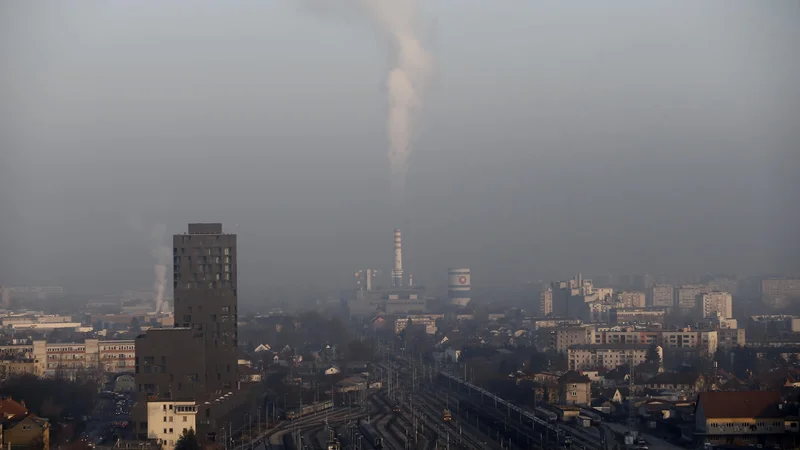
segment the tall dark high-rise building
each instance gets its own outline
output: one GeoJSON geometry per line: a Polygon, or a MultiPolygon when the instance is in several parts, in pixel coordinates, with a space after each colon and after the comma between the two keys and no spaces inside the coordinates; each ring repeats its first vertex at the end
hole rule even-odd
{"type": "Polygon", "coordinates": [[[205,381],[207,391],[234,390],[238,383],[237,364],[237,295],[236,234],[223,234],[222,223],[198,223],[188,225],[188,233],[173,235],[174,315],[175,327],[192,328],[204,335],[206,360],[205,381]]]}
{"type": "Polygon", "coordinates": [[[175,328],[153,328],[136,338],[136,366],[137,402],[133,410],[136,435],[142,439],[152,438],[155,431],[173,429],[149,422],[161,420],[160,411],[154,417],[147,404],[162,402],[162,408],[172,408],[172,402],[193,402],[197,407],[197,431],[210,437],[225,425],[242,419],[244,413],[257,405],[260,400],[258,390],[247,389],[240,391],[237,354],[237,288],[236,235],[223,233],[222,225],[218,223],[189,224],[188,233],[173,236],[174,312],[175,328]]]}

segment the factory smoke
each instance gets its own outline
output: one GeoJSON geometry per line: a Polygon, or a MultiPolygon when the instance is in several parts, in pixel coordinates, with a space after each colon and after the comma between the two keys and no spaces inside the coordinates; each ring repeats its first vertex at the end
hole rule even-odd
{"type": "Polygon", "coordinates": [[[360,0],[381,32],[388,40],[392,48],[392,65],[386,80],[388,108],[387,123],[387,134],[389,142],[388,154],[391,172],[391,188],[397,202],[402,202],[406,179],[409,157],[413,147],[415,113],[421,105],[421,99],[431,70],[432,58],[422,45],[417,28],[418,16],[416,0],[360,0]]]}
{"type": "Polygon", "coordinates": [[[155,307],[155,312],[161,312],[164,305],[164,298],[168,282],[167,277],[167,269],[171,262],[172,254],[171,247],[163,244],[167,238],[165,224],[156,224],[146,229],[146,228],[141,218],[137,216],[132,216],[127,218],[128,225],[137,233],[146,234],[145,238],[151,248],[151,256],[155,259],[154,270],[154,280],[153,287],[155,307]]]}
{"type": "Polygon", "coordinates": [[[158,313],[162,311],[167,284],[166,273],[172,254],[171,248],[162,244],[166,238],[166,228],[164,224],[159,224],[152,227],[151,234],[151,239],[154,244],[151,254],[156,260],[154,267],[155,278],[154,283],[154,289],[156,309],[154,310],[158,313]]]}
{"type": "Polygon", "coordinates": [[[401,209],[409,161],[415,136],[414,123],[432,69],[432,57],[423,45],[420,36],[417,0],[304,0],[302,3],[315,12],[329,13],[336,9],[346,13],[351,8],[367,14],[381,37],[389,45],[390,55],[390,67],[385,79],[388,112],[386,122],[386,130],[388,141],[388,156],[391,174],[391,186],[395,209],[401,209]]]}

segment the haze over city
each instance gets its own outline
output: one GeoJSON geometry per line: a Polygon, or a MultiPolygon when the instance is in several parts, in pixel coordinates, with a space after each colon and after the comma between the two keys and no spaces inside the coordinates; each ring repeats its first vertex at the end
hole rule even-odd
{"type": "Polygon", "coordinates": [[[667,450],[800,449],[800,57],[800,0],[753,1],[293,0],[90,0],[72,1],[2,0],[0,15],[0,450],[667,450]]]}
{"type": "Polygon", "coordinates": [[[418,33],[432,59],[430,79],[417,111],[402,212],[393,207],[388,159],[386,81],[393,53],[370,19],[343,5],[282,1],[264,2],[5,2],[0,8],[0,145],[2,149],[0,267],[9,283],[124,289],[153,283],[150,227],[164,227],[164,245],[190,221],[220,221],[240,238],[241,283],[244,294],[272,285],[345,286],[356,268],[377,265],[388,275],[392,227],[403,228],[406,263],[420,283],[443,284],[447,267],[470,266],[477,285],[554,279],[576,273],[792,273],[798,271],[798,212],[796,207],[800,100],[800,61],[795,54],[800,35],[798,2],[499,2],[438,0],[421,4],[418,33]]]}

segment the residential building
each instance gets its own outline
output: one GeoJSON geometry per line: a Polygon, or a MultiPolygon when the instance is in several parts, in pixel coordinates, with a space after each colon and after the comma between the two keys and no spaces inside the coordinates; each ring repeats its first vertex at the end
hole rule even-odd
{"type": "Polygon", "coordinates": [[[697,372],[665,372],[656,375],[645,382],[645,388],[652,390],[666,390],[678,392],[686,399],[693,399],[696,394],[704,389],[705,385],[705,380],[701,374],[697,372]]]}
{"type": "Polygon", "coordinates": [[[610,301],[612,298],[614,293],[614,289],[609,287],[600,288],[593,286],[593,293],[597,295],[597,299],[603,301],[610,301]]]}
{"type": "Polygon", "coordinates": [[[569,327],[556,329],[555,334],[555,347],[558,352],[563,353],[567,351],[570,346],[581,344],[590,344],[594,343],[594,326],[583,326],[569,327]]]}
{"type": "MultiPolygon", "coordinates": [[[[49,343],[44,340],[27,341],[23,343],[0,346],[0,355],[4,360],[26,363],[32,361],[34,365],[33,374],[39,376],[45,376],[52,377],[56,375],[71,377],[78,371],[97,370],[113,373],[133,372],[135,364],[135,340],[109,340],[87,339],[83,342],[71,343],[49,343]]],[[[15,369],[22,370],[20,365],[15,369]]]]}
{"type": "Polygon", "coordinates": [[[237,235],[223,232],[222,223],[195,223],[188,226],[188,233],[175,235],[173,239],[175,318],[176,326],[194,329],[201,332],[205,341],[207,363],[203,375],[206,379],[208,391],[235,390],[238,382],[236,349],[238,344],[237,325],[238,318],[237,303],[237,235]]]}
{"type": "Polygon", "coordinates": [[[782,307],[786,305],[792,300],[800,299],[800,278],[772,278],[761,281],[761,295],[764,302],[775,307],[782,307]]]}
{"type": "Polygon", "coordinates": [[[661,345],[666,348],[695,348],[706,354],[714,354],[718,347],[718,330],[712,330],[699,331],[691,330],[683,330],[681,331],[663,331],[661,334],[661,345]]]}
{"type": "Polygon", "coordinates": [[[638,275],[634,275],[632,280],[634,288],[640,290],[645,291],[652,287],[654,283],[653,277],[648,274],[642,274],[638,275]]]}
{"type": "Polygon", "coordinates": [[[617,302],[612,302],[600,300],[596,300],[588,304],[590,312],[590,321],[594,323],[609,323],[611,311],[619,307],[621,305],[617,302]]]}
{"type": "Polygon", "coordinates": [[[712,291],[727,292],[735,296],[738,294],[739,280],[734,278],[722,277],[716,277],[707,283],[708,288],[712,291]]]}
{"type": "Polygon", "coordinates": [[[5,381],[11,378],[26,375],[36,375],[36,363],[32,360],[2,359],[4,360],[0,360],[0,381],[5,381]]]}
{"type": "Polygon", "coordinates": [[[594,334],[593,344],[634,344],[646,346],[658,343],[661,335],[660,331],[654,330],[643,331],[634,329],[630,327],[610,327],[612,328],[597,329],[594,334]]]}
{"type": "Polygon", "coordinates": [[[613,324],[664,324],[666,316],[666,308],[616,308],[611,311],[609,318],[609,322],[613,324]]]}
{"type": "Polygon", "coordinates": [[[560,403],[564,405],[571,405],[586,406],[590,404],[592,399],[591,392],[591,381],[588,376],[575,371],[568,371],[558,379],[559,387],[559,393],[560,403]]]}
{"type": "MultiPolygon", "coordinates": [[[[587,345],[574,345],[568,348],[568,365],[569,370],[595,369],[603,367],[607,369],[613,369],[621,365],[633,363],[637,365],[645,361],[649,347],[629,344],[589,344],[587,345]]],[[[659,356],[663,358],[663,352],[661,347],[656,347],[659,356]]]]}
{"type": "Polygon", "coordinates": [[[701,294],[702,308],[703,317],[712,317],[718,315],[725,318],[732,318],[732,297],[730,293],[724,292],[710,292],[701,294]]]}
{"type": "Polygon", "coordinates": [[[178,440],[184,431],[195,430],[197,426],[196,419],[198,409],[196,404],[190,401],[186,402],[174,401],[152,401],[147,403],[148,439],[152,439],[161,444],[163,450],[173,450],[178,440]]]}
{"type": "Polygon", "coordinates": [[[718,340],[718,348],[731,349],[737,347],[742,347],[746,345],[746,330],[738,328],[721,328],[717,330],[718,340]]]}
{"type": "Polygon", "coordinates": [[[675,304],[675,295],[673,286],[668,284],[658,284],[651,287],[650,292],[650,300],[649,302],[650,306],[667,309],[667,311],[671,311],[675,304]]]}
{"type": "Polygon", "coordinates": [[[681,313],[687,315],[695,315],[698,308],[698,302],[699,296],[708,290],[706,286],[702,285],[681,285],[677,290],[677,300],[676,305],[681,313]]]}
{"type": "Polygon", "coordinates": [[[147,402],[194,402],[198,407],[197,431],[199,437],[212,439],[226,427],[238,427],[262,400],[261,383],[241,383],[238,371],[237,250],[237,235],[224,233],[220,223],[196,223],[188,225],[188,233],[173,236],[173,259],[175,328],[150,329],[136,339],[136,378],[138,402],[133,409],[136,436],[145,440],[153,431],[148,426],[147,402]]]}
{"type": "Polygon", "coordinates": [[[28,448],[50,450],[50,426],[48,421],[29,412],[23,404],[8,397],[2,397],[0,401],[0,445],[9,449],[18,448],[28,448]]]}
{"type": "Polygon", "coordinates": [[[540,314],[543,318],[553,313],[553,291],[551,287],[545,287],[540,293],[540,314]]]}
{"type": "Polygon", "coordinates": [[[618,294],[618,302],[621,303],[621,307],[626,308],[644,308],[646,305],[646,297],[644,292],[632,291],[623,291],[618,294]]]}
{"type": "Polygon", "coordinates": [[[436,322],[439,320],[444,318],[444,314],[422,314],[418,315],[398,316],[395,322],[395,333],[399,334],[408,327],[409,321],[412,326],[416,326],[424,328],[427,334],[435,334],[438,328],[436,322]]]}
{"type": "Polygon", "coordinates": [[[781,410],[781,397],[779,392],[745,391],[723,391],[719,392],[703,392],[699,394],[695,411],[695,431],[701,443],[716,444],[726,444],[735,440],[740,445],[777,443],[779,438],[785,431],[783,414],[781,410]]]}

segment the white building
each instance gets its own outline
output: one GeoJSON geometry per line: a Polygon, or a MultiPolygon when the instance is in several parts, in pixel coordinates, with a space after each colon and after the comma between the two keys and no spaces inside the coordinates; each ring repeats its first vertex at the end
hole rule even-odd
{"type": "MultiPolygon", "coordinates": [[[[628,364],[632,361],[636,365],[645,362],[649,347],[626,344],[599,344],[595,345],[579,345],[571,346],[568,350],[568,361],[570,370],[574,370],[595,369],[603,367],[609,369],[613,369],[621,365],[628,364]]],[[[663,361],[663,352],[660,346],[655,348],[663,361]]]]}
{"type": "Polygon", "coordinates": [[[148,402],[147,407],[148,419],[147,426],[149,439],[155,439],[162,444],[162,450],[173,450],[177,441],[185,431],[191,429],[196,430],[196,424],[197,406],[194,402],[166,401],[160,401],[156,402],[148,402]]]}
{"type": "Polygon", "coordinates": [[[732,312],[732,295],[726,292],[711,292],[702,294],[702,305],[703,317],[713,317],[718,315],[725,318],[729,318],[733,317],[732,312]]]}
{"type": "Polygon", "coordinates": [[[574,345],[593,344],[595,328],[592,326],[580,326],[576,327],[558,328],[555,333],[555,346],[557,351],[561,353],[566,352],[570,347],[574,345]]]}

